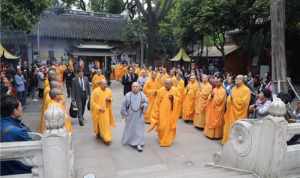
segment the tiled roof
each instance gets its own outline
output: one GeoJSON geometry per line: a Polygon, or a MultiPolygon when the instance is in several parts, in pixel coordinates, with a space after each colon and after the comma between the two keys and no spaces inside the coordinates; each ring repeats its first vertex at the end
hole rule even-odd
{"type": "MultiPolygon", "coordinates": [[[[122,30],[126,23],[125,17],[119,16],[112,16],[106,15],[98,16],[100,15],[65,13],[60,14],[50,13],[44,13],[41,17],[39,25],[40,29],[40,37],[61,38],[75,39],[94,40],[121,41],[121,36],[122,30]]],[[[37,35],[37,29],[38,25],[36,25],[32,34],[37,35]]]]}
{"type": "MultiPolygon", "coordinates": [[[[214,46],[210,46],[212,47],[204,47],[202,55],[202,57],[222,57],[222,53],[214,46]]],[[[239,46],[233,44],[231,45],[226,45],[224,46],[225,56],[237,50],[238,48],[239,50],[239,46]]],[[[196,51],[191,55],[194,57],[199,56],[201,52],[200,49],[196,51]]]]}

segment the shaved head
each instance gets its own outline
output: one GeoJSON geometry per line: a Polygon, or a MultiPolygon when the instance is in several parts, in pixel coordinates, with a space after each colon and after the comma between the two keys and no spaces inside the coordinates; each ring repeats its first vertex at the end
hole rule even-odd
{"type": "Polygon", "coordinates": [[[139,92],[141,87],[139,83],[137,82],[133,82],[132,85],[132,92],[134,93],[138,93],[139,92]]]}
{"type": "Polygon", "coordinates": [[[172,85],[173,84],[171,79],[166,79],[164,83],[166,89],[169,90],[171,89],[172,85]]]}
{"type": "Polygon", "coordinates": [[[236,84],[237,86],[241,86],[244,82],[244,76],[242,75],[237,75],[235,79],[236,84]]]}
{"type": "Polygon", "coordinates": [[[107,81],[104,79],[99,81],[100,88],[104,90],[107,86],[107,81]]]}
{"type": "Polygon", "coordinates": [[[204,74],[202,74],[201,78],[202,76],[202,80],[203,82],[207,82],[208,80],[208,75],[204,74]]]}
{"type": "Polygon", "coordinates": [[[153,71],[151,73],[151,77],[152,79],[156,79],[157,75],[157,72],[153,71]]]}

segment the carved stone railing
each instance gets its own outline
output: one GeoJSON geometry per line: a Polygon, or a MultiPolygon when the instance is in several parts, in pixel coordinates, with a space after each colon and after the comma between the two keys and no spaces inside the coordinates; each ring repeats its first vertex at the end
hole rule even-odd
{"type": "Polygon", "coordinates": [[[251,172],[264,178],[284,178],[286,173],[290,170],[300,169],[300,144],[292,145],[291,146],[287,145],[287,141],[295,135],[300,133],[300,123],[288,124],[284,117],[286,111],[285,104],[277,98],[275,98],[269,110],[269,115],[263,118],[255,119],[248,119],[237,121],[232,128],[229,141],[223,147],[222,152],[214,154],[214,161],[213,165],[217,166],[221,166],[229,168],[234,168],[251,172]]]}
{"type": "Polygon", "coordinates": [[[0,160],[21,160],[24,164],[32,166],[32,174],[27,174],[11,176],[3,176],[9,178],[17,177],[32,178],[70,178],[74,177],[73,170],[73,152],[71,139],[71,135],[67,133],[64,127],[64,120],[65,114],[63,110],[54,106],[50,106],[45,113],[46,125],[47,131],[42,135],[35,133],[30,133],[30,135],[33,139],[33,141],[19,142],[5,142],[0,144],[0,160]]]}

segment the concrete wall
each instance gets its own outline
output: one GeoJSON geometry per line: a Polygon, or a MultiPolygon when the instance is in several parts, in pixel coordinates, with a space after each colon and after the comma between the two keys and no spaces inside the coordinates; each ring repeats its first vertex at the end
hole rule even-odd
{"type": "MultiPolygon", "coordinates": [[[[70,48],[74,42],[73,41],[58,39],[49,39],[41,38],[40,41],[40,57],[41,61],[43,61],[50,60],[49,51],[53,51],[54,55],[54,59],[55,58],[59,61],[61,61],[62,58],[67,58],[67,51],[71,49],[70,48]]],[[[38,48],[37,41],[38,40],[34,39],[32,41],[32,48],[33,54],[37,54],[38,52],[38,48]]],[[[35,59],[35,55],[33,55],[33,59],[35,59]]]]}

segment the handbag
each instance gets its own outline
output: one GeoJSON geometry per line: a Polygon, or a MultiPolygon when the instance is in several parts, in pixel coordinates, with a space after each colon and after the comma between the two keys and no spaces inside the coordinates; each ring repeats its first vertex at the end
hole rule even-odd
{"type": "Polygon", "coordinates": [[[72,118],[76,118],[78,115],[78,108],[75,102],[71,102],[69,113],[72,118]]]}

